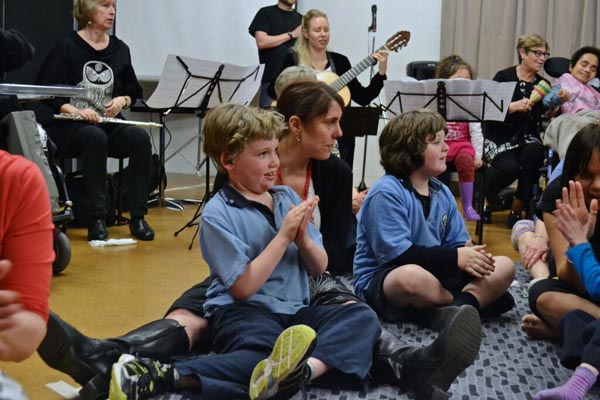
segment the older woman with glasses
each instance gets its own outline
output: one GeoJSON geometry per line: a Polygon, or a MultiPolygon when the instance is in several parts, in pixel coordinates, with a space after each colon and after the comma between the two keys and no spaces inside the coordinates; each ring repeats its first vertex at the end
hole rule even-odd
{"type": "MultiPolygon", "coordinates": [[[[486,122],[485,131],[484,159],[490,166],[487,171],[485,196],[488,203],[496,199],[500,191],[518,178],[518,185],[508,219],[508,227],[511,228],[521,217],[526,204],[532,199],[535,185],[537,185],[544,157],[543,146],[540,139],[540,125],[542,116],[548,109],[540,102],[535,104],[529,100],[533,88],[543,79],[539,74],[549,53],[548,43],[538,35],[520,36],[516,46],[519,64],[500,71],[492,78],[498,82],[517,82],[505,121],[501,122],[486,122]]],[[[482,220],[487,223],[491,223],[491,208],[486,206],[482,220]]]]}

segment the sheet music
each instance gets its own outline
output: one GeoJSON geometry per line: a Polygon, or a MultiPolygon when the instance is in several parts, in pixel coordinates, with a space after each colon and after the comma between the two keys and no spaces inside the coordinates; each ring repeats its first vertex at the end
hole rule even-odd
{"type": "Polygon", "coordinates": [[[171,54],[167,57],[162,74],[157,87],[146,103],[149,107],[157,109],[184,108],[198,109],[208,89],[210,82],[220,66],[224,65],[220,79],[210,98],[209,109],[223,102],[230,102],[247,105],[254,97],[260,88],[264,65],[242,66],[181,56],[171,54]],[[189,77],[190,72],[194,77],[189,77]]]}
{"type": "Polygon", "coordinates": [[[448,121],[504,121],[514,90],[516,82],[499,82],[488,80],[467,80],[461,79],[441,80],[434,79],[413,82],[405,81],[384,81],[384,87],[387,109],[387,117],[391,118],[404,112],[425,108],[438,111],[437,94],[438,82],[443,81],[446,88],[446,113],[448,121]]]}

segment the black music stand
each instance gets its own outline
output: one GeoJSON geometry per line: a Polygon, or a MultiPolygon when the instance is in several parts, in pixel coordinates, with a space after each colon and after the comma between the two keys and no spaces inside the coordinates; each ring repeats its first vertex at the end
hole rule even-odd
{"type": "MultiPolygon", "coordinates": [[[[196,173],[205,165],[206,181],[206,192],[202,200],[196,202],[201,205],[207,200],[210,193],[210,163],[205,156],[201,162],[202,140],[202,121],[208,109],[224,101],[247,104],[257,92],[262,75],[263,66],[240,66],[217,62],[202,60],[169,54],[167,58],[162,74],[157,87],[146,103],[150,112],[160,112],[160,121],[163,126],[160,131],[159,150],[159,158],[164,171],[165,162],[179,152],[193,140],[198,140],[198,151],[196,167],[196,173]],[[195,113],[199,119],[199,126],[197,134],[166,159],[165,155],[166,149],[165,140],[167,128],[166,123],[166,116],[172,112],[177,113],[195,113]],[[216,89],[216,96],[212,96],[216,89]]],[[[174,200],[164,198],[164,188],[160,184],[157,204],[161,206],[167,205],[179,210],[183,210],[183,206],[174,200]]]]}
{"type": "MultiPolygon", "coordinates": [[[[453,79],[455,80],[431,80],[412,82],[388,81],[384,83],[386,98],[390,100],[384,110],[395,116],[405,112],[426,108],[439,112],[446,121],[466,122],[503,121],[508,110],[506,105],[510,104],[516,83],[512,82],[499,83],[494,81],[453,79]]],[[[478,244],[483,244],[483,224],[481,220],[477,221],[475,233],[478,237],[478,244]]],[[[483,198],[479,203],[478,212],[483,215],[483,198]]]]}
{"type": "MultiPolygon", "coordinates": [[[[358,187],[358,191],[366,191],[365,174],[367,155],[367,144],[366,142],[367,136],[376,136],[378,131],[379,120],[381,113],[381,107],[348,107],[344,109],[340,124],[343,134],[342,139],[345,137],[365,137],[365,142],[363,154],[362,170],[361,181],[358,187]]],[[[346,149],[350,154],[340,154],[341,158],[347,160],[354,155],[354,148],[352,145],[352,149],[346,149]]]]}

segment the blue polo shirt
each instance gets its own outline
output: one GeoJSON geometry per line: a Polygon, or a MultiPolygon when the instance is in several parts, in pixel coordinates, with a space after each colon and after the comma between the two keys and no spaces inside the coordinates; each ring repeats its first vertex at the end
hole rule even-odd
{"type": "Polygon", "coordinates": [[[358,213],[357,246],[354,261],[354,284],[356,293],[362,296],[375,274],[410,248],[413,244],[425,247],[462,247],[470,239],[462,217],[459,213],[455,200],[448,188],[435,178],[430,179],[430,207],[429,216],[425,217],[422,203],[410,182],[391,175],[385,175],[371,187],[358,213]]]}
{"type": "MultiPolygon", "coordinates": [[[[286,186],[277,186],[269,191],[273,199],[273,212],[263,205],[247,199],[227,183],[207,204],[203,211],[200,227],[200,244],[203,257],[209,266],[213,281],[207,292],[208,299],[204,305],[204,311],[208,317],[214,309],[239,302],[227,291],[244,272],[248,263],[257,257],[277,234],[291,205],[300,204],[300,198],[293,190],[286,186]]],[[[264,306],[274,313],[291,315],[309,304],[308,275],[296,244],[292,242],[267,281],[260,290],[245,302],[252,303],[264,306]]],[[[310,223],[307,231],[311,239],[322,248],[321,233],[310,223]]]]}

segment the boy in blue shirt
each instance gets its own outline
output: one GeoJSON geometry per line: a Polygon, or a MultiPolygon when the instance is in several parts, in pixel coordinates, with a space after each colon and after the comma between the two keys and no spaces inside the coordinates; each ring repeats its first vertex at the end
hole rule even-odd
{"type": "MultiPolygon", "coordinates": [[[[472,306],[479,310],[489,308],[490,314],[498,314],[512,308],[514,301],[506,291],[514,277],[515,271],[513,262],[508,257],[494,257],[485,250],[485,246],[472,246],[452,193],[435,177],[445,171],[448,148],[444,141],[446,122],[439,114],[428,110],[419,110],[399,115],[387,124],[380,137],[381,163],[386,173],[369,191],[358,215],[357,246],[354,262],[354,284],[356,292],[384,319],[389,321],[412,320],[439,329],[445,322],[439,315],[457,308],[444,306],[472,306]]],[[[465,325],[466,338],[458,360],[448,374],[455,377],[476,359],[480,341],[480,332],[476,323],[465,325]]],[[[451,380],[444,380],[443,388],[447,390],[451,380]]]]}
{"type": "Polygon", "coordinates": [[[152,360],[125,355],[113,366],[110,399],[144,399],[164,391],[191,390],[206,398],[289,398],[305,384],[331,370],[358,381],[365,380],[371,364],[373,346],[381,331],[376,314],[364,303],[322,306],[309,306],[308,274],[319,275],[326,271],[327,259],[320,233],[310,221],[319,200],[317,196],[303,201],[287,186],[275,186],[279,164],[277,153],[278,137],[285,127],[279,114],[238,105],[224,104],[216,107],[208,113],[204,123],[204,150],[228,175],[228,182],[207,204],[203,212],[200,233],[201,250],[213,277],[204,308],[212,328],[211,335],[212,347],[216,354],[166,365],[152,360]]]}

